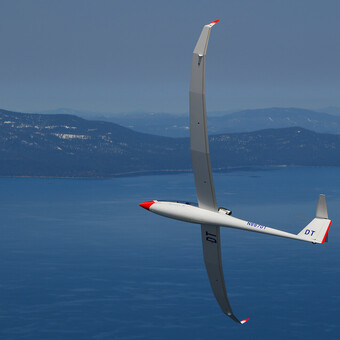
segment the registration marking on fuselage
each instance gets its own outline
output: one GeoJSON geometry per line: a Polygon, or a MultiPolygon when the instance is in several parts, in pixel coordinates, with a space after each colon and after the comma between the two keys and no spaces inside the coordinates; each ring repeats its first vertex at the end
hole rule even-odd
{"type": "Polygon", "coordinates": [[[253,227],[256,228],[262,229],[266,229],[266,226],[261,225],[251,222],[247,222],[247,227],[248,225],[253,227]]]}

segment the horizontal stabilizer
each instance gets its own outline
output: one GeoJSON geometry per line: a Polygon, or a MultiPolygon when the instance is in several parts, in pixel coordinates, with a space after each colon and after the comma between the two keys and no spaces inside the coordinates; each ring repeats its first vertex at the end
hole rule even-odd
{"type": "Polygon", "coordinates": [[[315,218],[297,235],[304,239],[314,243],[322,243],[326,242],[327,237],[329,229],[330,226],[332,221],[331,220],[322,218],[323,219],[317,218],[315,218]]]}
{"type": "Polygon", "coordinates": [[[316,217],[297,235],[304,239],[310,241],[314,243],[323,243],[328,242],[328,232],[332,221],[328,219],[328,215],[326,202],[325,195],[320,194],[318,200],[316,212],[316,217]]]}

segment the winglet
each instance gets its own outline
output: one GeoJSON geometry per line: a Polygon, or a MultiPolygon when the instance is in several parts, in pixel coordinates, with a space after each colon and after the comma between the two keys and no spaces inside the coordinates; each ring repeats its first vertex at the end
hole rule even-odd
{"type": "MultiPolygon", "coordinates": [[[[228,316],[237,323],[242,324],[246,323],[249,319],[250,318],[245,319],[241,321],[232,313],[232,311],[228,313],[225,312],[226,315],[228,316]]],[[[230,310],[231,310],[230,304],[229,306],[230,310]]],[[[229,300],[228,303],[229,305],[229,300]]]]}
{"type": "Polygon", "coordinates": [[[213,27],[216,23],[220,21],[218,18],[217,20],[213,21],[206,26],[208,26],[213,27]]]}
{"type": "Polygon", "coordinates": [[[247,319],[245,319],[239,322],[242,324],[246,323],[249,319],[248,317],[247,319]]]}

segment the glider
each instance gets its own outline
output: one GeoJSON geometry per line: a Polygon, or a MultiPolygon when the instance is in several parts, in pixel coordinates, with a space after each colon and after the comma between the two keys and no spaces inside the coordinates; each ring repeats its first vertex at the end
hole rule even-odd
{"type": "Polygon", "coordinates": [[[305,228],[296,235],[291,233],[267,227],[263,225],[233,217],[231,211],[217,206],[211,166],[208,141],[205,98],[205,57],[211,28],[220,20],[216,20],[204,26],[193,53],[190,89],[190,147],[198,201],[198,206],[189,202],[153,200],[141,203],[140,206],[154,213],[170,218],[201,225],[201,231],[204,260],[212,290],[217,301],[223,312],[237,323],[243,324],[250,319],[239,320],[234,314],[228,299],[224,280],[221,257],[220,232],[220,226],[234,228],[271,235],[314,243],[323,243],[328,241],[328,231],[332,222],[328,217],[325,195],[320,195],[317,203],[316,216],[305,228]]]}

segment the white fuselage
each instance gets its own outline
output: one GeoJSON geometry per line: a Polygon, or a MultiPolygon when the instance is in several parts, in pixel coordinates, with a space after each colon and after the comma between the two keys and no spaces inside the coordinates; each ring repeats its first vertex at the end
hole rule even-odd
{"type": "Polygon", "coordinates": [[[251,222],[236,218],[226,214],[222,211],[216,212],[200,208],[189,204],[167,201],[159,201],[155,200],[147,209],[157,214],[170,218],[198,224],[206,224],[240,229],[272,235],[305,241],[309,242],[309,240],[294,234],[271,228],[251,222]]]}

